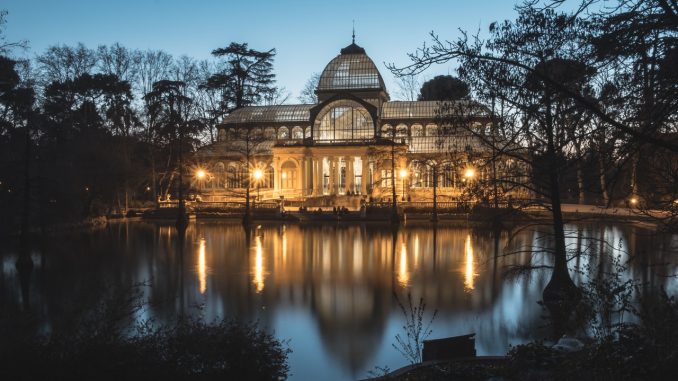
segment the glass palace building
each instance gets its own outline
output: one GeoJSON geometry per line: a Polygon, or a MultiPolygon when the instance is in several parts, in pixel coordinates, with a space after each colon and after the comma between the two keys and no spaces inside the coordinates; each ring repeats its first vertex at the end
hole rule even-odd
{"type": "MultiPolygon", "coordinates": [[[[431,201],[433,182],[436,175],[439,201],[452,200],[460,194],[469,181],[478,181],[489,175],[486,170],[471,161],[483,157],[483,150],[476,136],[467,129],[456,129],[454,133],[442,133],[445,127],[441,117],[441,103],[434,101],[391,101],[380,72],[362,47],[352,43],[326,65],[319,79],[316,91],[318,104],[305,104],[243,107],[234,111],[219,125],[217,142],[198,150],[197,159],[208,175],[198,181],[197,187],[203,201],[241,201],[248,185],[251,195],[262,200],[298,200],[314,206],[313,199],[323,199],[322,205],[343,204],[345,200],[390,201],[394,183],[398,199],[413,201],[431,201]]],[[[475,107],[477,115],[468,114],[466,123],[480,129],[488,128],[490,118],[486,110],[475,107]]],[[[458,100],[455,105],[465,107],[472,102],[458,100]]]]}

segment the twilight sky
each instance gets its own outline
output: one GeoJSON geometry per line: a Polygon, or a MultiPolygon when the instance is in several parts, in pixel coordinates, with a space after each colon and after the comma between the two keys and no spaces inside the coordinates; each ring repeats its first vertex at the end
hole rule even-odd
{"type": "MultiPolygon", "coordinates": [[[[474,32],[480,28],[484,33],[492,21],[510,19],[515,16],[512,0],[409,0],[316,1],[304,0],[277,1],[175,0],[121,0],[109,1],[87,0],[2,0],[0,7],[9,11],[6,34],[9,41],[28,39],[31,50],[20,55],[33,56],[43,52],[46,47],[57,44],[73,45],[80,41],[92,49],[101,44],[119,43],[130,48],[164,50],[176,56],[184,54],[199,59],[208,59],[213,49],[228,45],[231,41],[248,42],[251,48],[260,50],[276,48],[275,69],[278,83],[293,94],[289,101],[294,103],[306,80],[315,72],[321,72],[326,64],[351,42],[352,19],[356,25],[356,41],[376,63],[385,79],[387,88],[393,96],[397,89],[392,76],[384,66],[384,61],[403,65],[408,63],[407,54],[429,40],[428,33],[434,31],[444,39],[455,39],[459,34],[458,29],[474,32]]],[[[455,66],[448,64],[429,69],[424,75],[426,79],[438,74],[454,73],[455,66]]]]}

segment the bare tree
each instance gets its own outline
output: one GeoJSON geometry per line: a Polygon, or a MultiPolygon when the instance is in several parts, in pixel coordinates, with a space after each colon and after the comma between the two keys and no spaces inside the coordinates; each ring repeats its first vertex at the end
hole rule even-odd
{"type": "Polygon", "coordinates": [[[421,88],[421,84],[418,75],[405,75],[396,78],[396,84],[398,88],[395,95],[398,100],[413,101],[417,101],[421,88]]]}
{"type": "Polygon", "coordinates": [[[313,73],[309,79],[306,82],[298,97],[299,101],[306,104],[314,104],[318,103],[318,98],[316,92],[320,78],[320,73],[313,73]]]}

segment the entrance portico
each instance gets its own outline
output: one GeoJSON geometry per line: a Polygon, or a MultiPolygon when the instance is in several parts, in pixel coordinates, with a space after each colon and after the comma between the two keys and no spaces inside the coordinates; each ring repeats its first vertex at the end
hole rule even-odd
{"type": "Polygon", "coordinates": [[[330,195],[367,195],[373,184],[374,163],[370,159],[368,153],[369,147],[364,145],[348,146],[326,146],[300,147],[273,147],[274,166],[275,179],[275,187],[276,196],[285,196],[285,198],[306,197],[314,197],[330,195]],[[296,179],[292,182],[290,178],[296,179]]]}

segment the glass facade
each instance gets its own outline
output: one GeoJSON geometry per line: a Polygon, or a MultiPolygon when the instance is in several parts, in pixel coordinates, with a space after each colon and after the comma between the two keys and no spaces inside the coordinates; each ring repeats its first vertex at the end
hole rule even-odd
{"type": "Polygon", "coordinates": [[[374,124],[368,111],[356,102],[339,102],[331,105],[322,115],[321,114],[316,122],[313,133],[313,137],[315,141],[323,141],[327,142],[336,141],[351,141],[372,139],[374,136],[374,124]]]}

